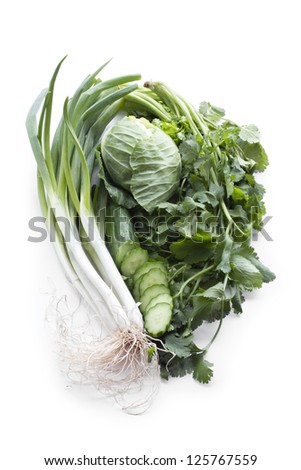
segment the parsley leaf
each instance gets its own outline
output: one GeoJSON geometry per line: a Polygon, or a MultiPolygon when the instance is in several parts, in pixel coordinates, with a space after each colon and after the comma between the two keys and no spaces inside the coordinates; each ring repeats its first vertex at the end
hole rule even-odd
{"type": "Polygon", "coordinates": [[[215,254],[215,261],[217,264],[217,269],[221,270],[225,274],[231,272],[230,259],[233,246],[233,239],[229,237],[230,236],[226,234],[224,241],[221,242],[217,244],[217,246],[215,254]]]}
{"type": "Polygon", "coordinates": [[[179,260],[184,260],[188,263],[193,264],[208,260],[212,256],[214,252],[211,244],[202,243],[202,242],[191,239],[182,239],[182,240],[171,243],[170,248],[171,253],[179,260]]]}
{"type": "Polygon", "coordinates": [[[192,163],[198,158],[200,150],[200,144],[194,139],[189,138],[191,139],[186,140],[180,144],[179,149],[182,158],[182,162],[185,164],[190,164],[192,163]]]}
{"type": "Polygon", "coordinates": [[[260,288],[262,284],[263,279],[261,274],[251,261],[244,257],[243,256],[235,254],[231,256],[231,268],[230,278],[236,282],[240,286],[247,290],[251,290],[255,288],[260,288]]]}
{"type": "Polygon", "coordinates": [[[220,282],[210,287],[198,295],[201,297],[203,297],[207,299],[220,300],[222,300],[224,297],[224,287],[223,283],[220,282]]]}
{"type": "Polygon", "coordinates": [[[234,311],[234,313],[238,314],[242,313],[242,304],[244,301],[245,300],[243,295],[241,289],[237,288],[235,293],[233,297],[231,299],[231,304],[234,311]]]}
{"type": "Polygon", "coordinates": [[[194,365],[193,356],[189,356],[185,358],[180,358],[176,356],[176,357],[172,358],[168,364],[167,363],[166,368],[169,374],[173,377],[182,377],[186,375],[187,374],[191,374],[194,369],[194,365]]]}
{"type": "Polygon", "coordinates": [[[193,342],[192,335],[186,336],[180,336],[174,333],[170,333],[165,336],[165,347],[177,356],[181,358],[188,357],[192,352],[196,352],[198,349],[193,342]]]}
{"type": "Polygon", "coordinates": [[[241,246],[235,249],[234,253],[243,256],[249,260],[261,274],[263,282],[268,283],[274,280],[275,279],[275,275],[269,268],[262,264],[258,258],[258,256],[253,248],[246,244],[242,244],[241,246]]]}
{"type": "Polygon", "coordinates": [[[251,144],[259,142],[260,138],[260,134],[258,129],[255,125],[251,124],[252,125],[246,125],[242,126],[240,132],[239,131],[239,136],[242,140],[247,142],[251,144]]]}
{"type": "Polygon", "coordinates": [[[268,158],[266,153],[264,149],[260,143],[258,142],[251,143],[249,142],[242,142],[239,144],[242,150],[244,155],[247,159],[255,162],[255,169],[260,172],[264,171],[266,168],[268,164],[268,158]]]}
{"type": "Polygon", "coordinates": [[[213,371],[211,367],[213,366],[213,364],[203,359],[204,358],[200,355],[195,358],[194,363],[193,378],[198,381],[205,384],[209,383],[213,375],[213,371]]]}
{"type": "Polygon", "coordinates": [[[193,295],[193,308],[191,314],[191,321],[190,325],[192,330],[194,330],[200,326],[204,322],[212,322],[216,320],[221,320],[222,312],[224,317],[229,314],[230,310],[230,301],[228,300],[218,301],[199,296],[200,295],[193,295]]]}

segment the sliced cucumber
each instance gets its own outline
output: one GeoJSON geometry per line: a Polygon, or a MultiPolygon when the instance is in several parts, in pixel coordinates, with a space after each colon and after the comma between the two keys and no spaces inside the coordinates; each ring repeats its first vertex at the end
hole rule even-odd
{"type": "Polygon", "coordinates": [[[147,262],[148,258],[148,252],[145,250],[141,248],[137,248],[127,252],[121,264],[120,269],[122,274],[127,277],[131,277],[143,264],[147,262]]]}
{"type": "Polygon", "coordinates": [[[152,308],[158,304],[161,303],[166,303],[170,305],[171,309],[173,308],[173,300],[170,294],[162,293],[164,294],[160,294],[156,297],[152,299],[146,307],[144,313],[141,308],[141,310],[143,314],[147,315],[147,312],[152,308]]]}
{"type": "MultiPolygon", "coordinates": [[[[163,284],[155,284],[145,290],[143,294],[140,298],[141,305],[140,307],[142,312],[144,312],[151,301],[152,299],[157,297],[161,294],[169,294],[169,290],[167,286],[163,284]]],[[[139,297],[139,293],[138,291],[138,295],[139,297]]]]}
{"type": "Polygon", "coordinates": [[[160,268],[165,274],[167,277],[167,271],[165,265],[160,261],[147,260],[149,261],[147,262],[138,269],[135,273],[133,278],[134,282],[134,283],[138,281],[139,277],[140,279],[141,277],[152,269],[156,268],[160,268]]]}
{"type": "Polygon", "coordinates": [[[166,274],[159,268],[154,268],[149,271],[140,278],[138,280],[135,285],[135,289],[137,285],[138,287],[139,293],[139,297],[141,298],[147,289],[155,284],[161,284],[166,286],[167,287],[168,286],[168,282],[166,274]]]}
{"type": "Polygon", "coordinates": [[[118,248],[116,256],[116,264],[119,268],[122,263],[127,253],[135,249],[139,248],[139,243],[131,240],[128,241],[124,243],[118,248]]]}
{"type": "Polygon", "coordinates": [[[151,336],[156,337],[160,336],[166,332],[169,326],[171,320],[172,314],[172,309],[169,303],[157,303],[154,307],[150,308],[144,318],[144,324],[147,331],[151,336]]]}

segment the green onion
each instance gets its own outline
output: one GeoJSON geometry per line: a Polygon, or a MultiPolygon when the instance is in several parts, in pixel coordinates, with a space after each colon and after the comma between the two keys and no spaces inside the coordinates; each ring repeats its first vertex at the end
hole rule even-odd
{"type": "MultiPolygon", "coordinates": [[[[57,128],[52,143],[50,137],[54,84],[64,58],[58,65],[50,82],[49,88],[40,94],[30,109],[26,122],[27,131],[38,168],[38,192],[42,209],[48,225],[54,224],[56,233],[55,250],[67,277],[86,302],[88,307],[99,317],[104,336],[101,340],[101,349],[97,350],[98,360],[92,361],[98,388],[108,389],[117,397],[151,376],[155,379],[158,375],[157,358],[154,347],[143,331],[143,321],[138,305],[133,298],[111,256],[106,246],[104,238],[105,229],[96,219],[91,198],[91,177],[95,162],[95,151],[105,127],[123,106],[124,97],[137,88],[137,84],[129,83],[140,78],[139,75],[120,77],[102,82],[93,74],[86,79],[75,93],[73,98],[65,100],[62,118],[57,128]],[[70,225],[70,240],[66,239],[66,235],[60,225],[59,218],[64,218],[70,225]],[[40,118],[37,123],[37,116],[41,108],[40,118]],[[150,362],[150,351],[154,351],[150,362]],[[92,227],[93,236],[89,235],[92,227]]],[[[127,411],[134,412],[148,405],[151,394],[148,398],[127,407],[127,411]]],[[[91,367],[91,351],[85,351],[83,346],[83,368],[91,367]]],[[[104,199],[104,195],[98,194],[99,201],[104,199]]]]}

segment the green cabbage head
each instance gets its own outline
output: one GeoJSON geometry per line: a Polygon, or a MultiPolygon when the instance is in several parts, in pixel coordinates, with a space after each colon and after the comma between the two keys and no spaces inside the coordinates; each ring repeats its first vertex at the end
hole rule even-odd
{"type": "Polygon", "coordinates": [[[173,140],[160,129],[144,118],[139,119],[132,116],[127,116],[117,122],[105,132],[101,145],[101,151],[105,167],[114,182],[131,193],[139,205],[149,212],[153,211],[159,203],[165,202],[172,196],[179,186],[181,169],[181,158],[177,147],[173,140]]]}

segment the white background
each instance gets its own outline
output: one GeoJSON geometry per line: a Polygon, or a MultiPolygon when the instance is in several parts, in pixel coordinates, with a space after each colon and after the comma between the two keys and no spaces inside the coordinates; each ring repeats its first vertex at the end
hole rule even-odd
{"type": "MultiPolygon", "coordinates": [[[[0,96],[1,142],[1,320],[0,325],[1,389],[1,469],[41,470],[44,456],[137,456],[142,455],[184,458],[189,454],[258,454],[257,470],[300,469],[300,291],[300,104],[300,18],[296,1],[173,0],[129,1],[11,1],[1,7],[1,79],[0,96]],[[55,65],[66,53],[70,54],[58,79],[56,116],[60,113],[63,97],[71,94],[84,77],[113,55],[114,60],[103,74],[105,78],[139,71],[145,80],[152,78],[165,81],[195,104],[206,100],[225,108],[229,117],[242,124],[256,123],[262,132],[263,143],[270,157],[270,167],[260,178],[267,188],[267,212],[274,217],[266,228],[275,241],[267,242],[261,237],[255,246],[263,262],[276,272],[278,280],[249,296],[241,318],[231,316],[225,321],[222,332],[210,351],[208,358],[214,364],[214,378],[209,386],[199,385],[190,377],[162,383],[156,401],[147,413],[138,417],[126,415],[111,403],[88,391],[68,388],[65,378],[60,374],[44,319],[47,296],[41,293],[49,288],[50,278],[64,294],[64,282],[50,243],[37,244],[29,243],[28,219],[40,213],[36,194],[35,165],[25,132],[24,122],[29,106],[42,88],[46,87],[55,65]]],[[[201,345],[204,338],[201,332],[198,336],[201,345]]]]}

